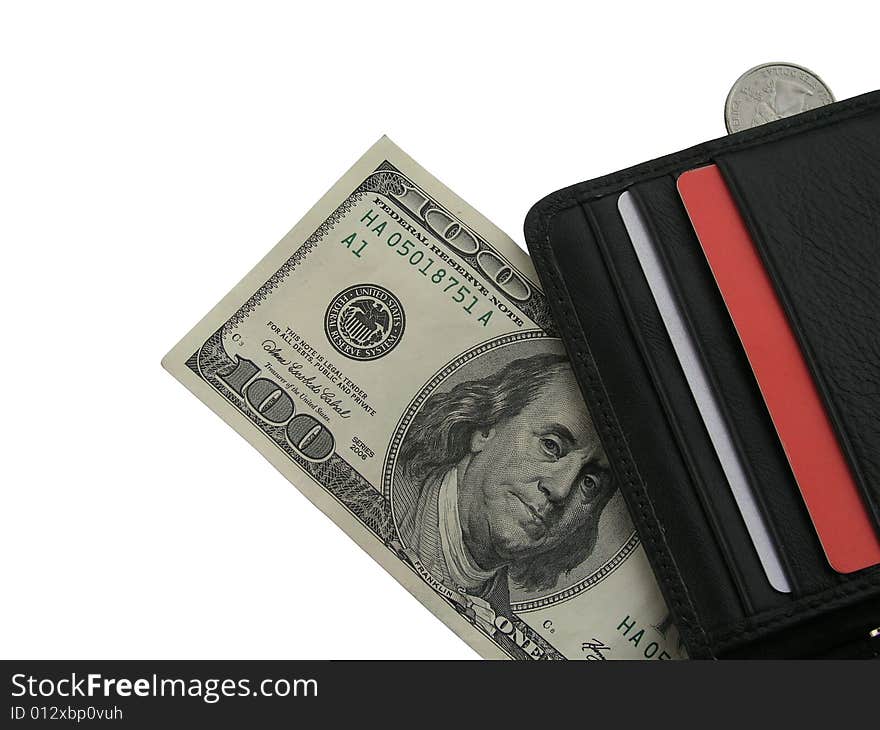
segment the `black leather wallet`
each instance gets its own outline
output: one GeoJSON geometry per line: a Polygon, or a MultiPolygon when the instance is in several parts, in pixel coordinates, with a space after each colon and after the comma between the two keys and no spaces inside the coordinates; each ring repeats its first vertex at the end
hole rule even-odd
{"type": "Polygon", "coordinates": [[[712,162],[719,167],[745,221],[788,318],[875,527],[880,531],[880,92],[874,92],[713,141],[620,172],[559,190],[536,204],[526,217],[525,236],[587,403],[655,573],[691,658],[780,657],[878,657],[880,646],[880,565],[844,575],[830,568],[746,356],[676,188],[678,174],[712,162]],[[618,197],[630,190],[661,252],[705,369],[791,583],[791,593],[776,592],[768,583],[709,439],[618,210],[618,197]]]}

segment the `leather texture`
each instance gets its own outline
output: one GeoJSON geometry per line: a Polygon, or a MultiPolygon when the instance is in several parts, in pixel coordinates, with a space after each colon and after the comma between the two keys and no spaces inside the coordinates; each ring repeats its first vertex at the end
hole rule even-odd
{"type": "Polygon", "coordinates": [[[880,92],[876,92],[711,142],[627,170],[560,190],[537,204],[526,217],[526,238],[583,392],[667,602],[691,657],[873,656],[877,651],[867,632],[880,624],[880,566],[846,576],[833,572],[824,557],[730,323],[675,190],[675,176],[702,164],[717,163],[727,176],[778,286],[788,289],[784,301],[806,348],[821,346],[810,357],[829,404],[834,401],[838,429],[849,441],[849,454],[864,477],[865,494],[875,501],[880,483],[872,471],[880,451],[862,452],[876,444],[877,417],[871,419],[852,392],[880,397],[880,347],[877,342],[880,307],[876,290],[880,194],[877,140],[880,129],[880,92]],[[726,417],[794,584],[790,595],[768,589],[725,488],[719,488],[718,466],[615,207],[620,193],[631,188],[659,244],[726,417]],[[803,244],[815,247],[810,261],[789,265],[803,244]],[[840,234],[858,238],[851,257],[841,243],[840,234]],[[836,347],[826,347],[825,335],[834,328],[836,347]],[[821,294],[809,294],[819,278],[826,284],[821,294]],[[792,213],[810,211],[793,226],[792,213]],[[815,224],[815,215],[823,215],[819,234],[815,224]]]}
{"type": "MultiPolygon", "coordinates": [[[[665,176],[659,179],[635,185],[632,189],[666,261],[666,268],[710,381],[711,387],[746,468],[749,484],[768,525],[793,588],[797,592],[812,592],[833,586],[837,577],[815,567],[822,566],[824,554],[784,453],[779,447],[775,431],[747,359],[743,357],[740,341],[690,222],[677,194],[673,176],[665,176]],[[774,490],[764,485],[777,485],[774,490]]],[[[760,575],[755,579],[763,584],[766,580],[760,575]]]]}
{"type": "MultiPolygon", "coordinates": [[[[708,579],[700,581],[691,593],[696,602],[703,603],[722,587],[720,564],[726,568],[731,583],[723,600],[725,611],[711,613],[718,623],[723,623],[725,615],[742,617],[752,610],[777,606],[776,595],[767,582],[740,515],[676,354],[637,257],[622,223],[615,196],[607,196],[584,206],[586,216],[594,218],[607,267],[613,277],[616,295],[624,304],[624,315],[641,360],[645,365],[652,388],[643,389],[648,401],[657,403],[662,417],[639,442],[638,460],[643,479],[657,480],[659,488],[676,500],[668,519],[683,522],[684,515],[694,515],[688,521],[690,529],[680,552],[691,572],[699,570],[708,579]],[[660,472],[672,459],[674,453],[681,461],[682,473],[675,475],[660,472]],[[704,561],[711,548],[718,551],[718,560],[704,561]],[[667,485],[680,485],[673,493],[667,485]]],[[[644,430],[646,407],[630,401],[617,408],[618,417],[627,433],[644,430]]],[[[620,360],[615,358],[607,364],[630,382],[638,381],[636,374],[620,370],[620,360]]],[[[571,271],[576,278],[589,269],[580,267],[571,271]]],[[[620,330],[611,332],[619,342],[620,330]]],[[[603,355],[613,351],[607,348],[602,350],[603,355]]]]}
{"type": "Polygon", "coordinates": [[[844,132],[832,126],[780,141],[765,149],[753,149],[722,156],[718,163],[740,207],[784,305],[831,418],[875,521],[880,525],[880,295],[880,119],[863,116],[847,124],[844,132]]]}

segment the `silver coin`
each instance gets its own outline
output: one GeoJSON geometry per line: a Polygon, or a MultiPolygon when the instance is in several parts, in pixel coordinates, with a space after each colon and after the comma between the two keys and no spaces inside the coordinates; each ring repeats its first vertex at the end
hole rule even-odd
{"type": "Polygon", "coordinates": [[[728,132],[732,133],[757,126],[831,103],[834,98],[829,88],[817,75],[803,67],[788,63],[769,63],[754,67],[741,76],[732,87],[725,104],[725,121],[728,132]]]}

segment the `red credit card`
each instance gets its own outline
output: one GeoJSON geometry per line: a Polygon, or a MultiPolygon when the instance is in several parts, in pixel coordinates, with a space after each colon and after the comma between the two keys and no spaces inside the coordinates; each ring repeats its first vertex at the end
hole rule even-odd
{"type": "Polygon", "coordinates": [[[768,274],[737,207],[718,168],[711,165],[683,173],[678,180],[678,189],[745,351],[791,468],[831,567],[841,573],[849,573],[880,563],[880,540],[832,427],[817,388],[768,274]]]}

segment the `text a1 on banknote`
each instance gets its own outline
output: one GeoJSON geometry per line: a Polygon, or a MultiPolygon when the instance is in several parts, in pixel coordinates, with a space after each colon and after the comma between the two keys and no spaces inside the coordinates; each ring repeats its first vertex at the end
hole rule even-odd
{"type": "Polygon", "coordinates": [[[164,366],[232,426],[398,580],[483,656],[497,658],[669,658],[682,655],[678,640],[581,397],[529,259],[517,245],[385,138],[372,147],[279,244],[165,357],[164,366]]]}

